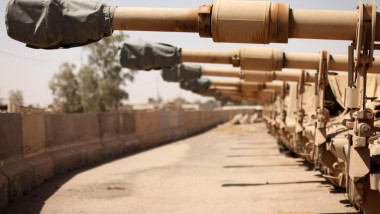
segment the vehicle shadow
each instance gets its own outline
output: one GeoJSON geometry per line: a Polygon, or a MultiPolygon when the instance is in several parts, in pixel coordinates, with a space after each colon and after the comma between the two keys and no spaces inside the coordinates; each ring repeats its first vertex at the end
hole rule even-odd
{"type": "Polygon", "coordinates": [[[297,166],[304,166],[301,164],[270,164],[266,165],[231,165],[223,166],[223,168],[244,168],[261,167],[280,167],[297,166]]]}
{"type": "Polygon", "coordinates": [[[313,183],[326,184],[329,182],[325,181],[295,181],[293,182],[275,182],[257,183],[229,183],[223,184],[220,186],[225,187],[245,187],[256,186],[273,185],[281,185],[298,184],[304,184],[313,183]]]}

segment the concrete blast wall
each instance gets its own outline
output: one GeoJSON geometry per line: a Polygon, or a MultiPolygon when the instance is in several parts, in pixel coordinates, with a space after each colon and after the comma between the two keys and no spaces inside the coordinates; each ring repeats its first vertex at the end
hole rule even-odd
{"type": "Polygon", "coordinates": [[[3,159],[7,158],[21,154],[23,150],[22,141],[22,136],[21,115],[19,114],[0,114],[0,159],[3,159]]]}
{"type": "Polygon", "coordinates": [[[161,121],[160,112],[158,111],[135,111],[135,114],[136,134],[140,142],[141,147],[144,148],[148,148],[154,146],[154,144],[162,144],[163,142],[163,138],[162,133],[160,127],[161,121]]]}
{"type": "Polygon", "coordinates": [[[203,111],[138,111],[119,113],[80,114],[28,114],[8,113],[0,114],[0,212],[11,202],[16,200],[33,188],[52,178],[56,175],[106,160],[117,157],[179,139],[198,133],[228,120],[238,113],[251,113],[255,110],[233,110],[203,111]]]}

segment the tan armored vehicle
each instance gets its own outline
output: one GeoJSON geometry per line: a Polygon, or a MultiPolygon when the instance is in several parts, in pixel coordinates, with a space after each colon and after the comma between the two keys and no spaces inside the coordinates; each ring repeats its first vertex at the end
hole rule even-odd
{"type": "MultiPolygon", "coordinates": [[[[337,152],[329,148],[334,148],[334,143],[327,141],[327,130],[330,126],[327,125],[330,115],[330,110],[324,105],[327,101],[337,104],[335,100],[331,101],[331,89],[328,88],[330,95],[330,100],[325,100],[326,87],[328,84],[328,69],[329,61],[324,59],[333,58],[327,51],[321,51],[319,63],[319,68],[317,73],[294,71],[276,71],[270,72],[241,70],[237,69],[219,68],[199,68],[198,76],[209,76],[242,77],[246,80],[251,81],[255,80],[262,81],[278,80],[299,81],[298,89],[289,95],[290,97],[295,95],[294,101],[298,104],[296,109],[288,114],[289,118],[295,118],[292,120],[287,119],[284,107],[284,95],[280,96],[280,104],[277,106],[281,109],[277,112],[271,113],[269,117],[265,117],[270,128],[280,142],[282,142],[291,150],[304,157],[310,162],[315,162],[323,174],[327,178],[335,185],[339,187],[346,187],[346,173],[344,170],[346,165],[342,158],[337,156],[337,152]],[[314,124],[309,121],[309,125],[304,125],[302,121],[305,114],[305,110],[302,106],[302,95],[305,90],[305,84],[314,82],[317,85],[316,90],[315,105],[316,109],[310,106],[306,108],[310,113],[310,109],[315,109],[313,114],[317,120],[317,126],[315,130],[314,124]],[[296,111],[296,117],[293,116],[296,111]],[[316,152],[313,151],[316,147],[316,152]],[[244,78],[247,76],[251,78],[244,78]]],[[[195,66],[190,66],[183,64],[171,69],[164,69],[162,73],[169,73],[181,76],[186,76],[187,70],[191,71],[195,66]]],[[[339,143],[340,149],[349,142],[344,142],[340,139],[339,143]]],[[[309,92],[307,97],[310,97],[310,89],[309,92]]],[[[269,60],[265,63],[271,64],[269,60]]],[[[336,145],[338,140],[334,139],[336,145]]],[[[261,66],[265,66],[264,62],[261,66]]]]}

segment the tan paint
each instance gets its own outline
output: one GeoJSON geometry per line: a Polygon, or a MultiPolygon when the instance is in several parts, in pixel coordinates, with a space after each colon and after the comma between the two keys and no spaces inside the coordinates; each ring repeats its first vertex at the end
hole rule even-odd
{"type": "Polygon", "coordinates": [[[228,64],[232,64],[233,51],[226,51],[206,50],[198,50],[186,49],[182,49],[182,61],[185,62],[190,62],[209,63],[228,64]]]}
{"type": "Polygon", "coordinates": [[[321,39],[348,40],[355,40],[356,27],[358,12],[356,11],[347,11],[325,10],[312,10],[296,9],[292,9],[291,12],[292,15],[289,21],[290,23],[290,38],[298,38],[321,39]]]}
{"type": "MultiPolygon", "coordinates": [[[[252,43],[266,44],[271,43],[287,43],[289,38],[323,39],[344,40],[355,40],[356,34],[358,11],[318,10],[290,9],[288,3],[274,3],[267,1],[262,2],[258,1],[241,1],[215,0],[214,5],[201,5],[199,9],[165,8],[139,8],[117,7],[114,16],[112,26],[113,30],[165,31],[174,32],[199,32],[200,36],[205,37],[212,37],[215,42],[252,43]]],[[[376,41],[380,41],[380,27],[376,27],[376,41]]]]}
{"type": "MultiPolygon", "coordinates": [[[[203,76],[207,76],[230,77],[237,77],[243,79],[247,82],[270,82],[275,80],[290,81],[299,81],[301,73],[300,71],[274,71],[270,72],[264,71],[242,70],[235,68],[221,68],[207,67],[203,67],[204,71],[203,76]]],[[[306,82],[312,83],[315,82],[315,72],[306,72],[306,82]]]]}
{"type": "Polygon", "coordinates": [[[278,70],[282,70],[283,66],[283,52],[281,49],[265,48],[258,48],[244,47],[240,49],[240,67],[244,70],[252,69],[255,70],[264,70],[269,71],[278,70]]]}
{"type": "MultiPolygon", "coordinates": [[[[267,48],[263,47],[258,48],[254,47],[243,47],[243,48],[230,51],[199,50],[183,49],[182,52],[182,62],[194,62],[209,63],[228,64],[232,64],[237,67],[241,67],[242,70],[255,70],[274,71],[282,70],[283,68],[302,69],[318,69],[320,54],[306,53],[292,53],[284,52],[280,49],[267,48]]],[[[348,67],[348,55],[329,55],[329,70],[338,71],[347,71],[348,67]]],[[[380,73],[380,57],[375,57],[372,66],[368,71],[368,73],[380,73]]]]}
{"type": "Polygon", "coordinates": [[[242,78],[240,69],[232,68],[225,68],[207,67],[203,67],[203,75],[206,76],[211,76],[228,77],[235,77],[242,78]]]}
{"type": "Polygon", "coordinates": [[[212,85],[214,88],[219,87],[234,87],[239,88],[239,90],[243,92],[256,91],[260,91],[264,89],[269,89],[278,90],[276,91],[282,90],[283,84],[279,82],[275,83],[270,82],[266,83],[252,82],[224,80],[212,80],[212,85]]]}
{"type": "Polygon", "coordinates": [[[287,42],[289,11],[289,4],[283,3],[273,4],[277,6],[272,7],[272,3],[268,1],[230,1],[216,0],[213,5],[211,21],[211,31],[214,42],[231,42],[229,41],[240,43],[264,43],[266,44],[272,42],[287,42]]]}
{"type": "Polygon", "coordinates": [[[166,8],[137,8],[121,7],[117,7],[114,14],[114,18],[112,24],[112,30],[127,30],[150,31],[159,31],[182,32],[198,32],[198,9],[166,8]]]}
{"type": "Polygon", "coordinates": [[[221,98],[226,98],[231,99],[237,101],[258,102],[266,102],[268,99],[269,94],[271,94],[273,90],[269,90],[265,89],[261,90],[259,94],[258,92],[260,91],[241,91],[240,87],[226,86],[217,86],[213,85],[208,89],[211,90],[221,93],[221,98]]]}

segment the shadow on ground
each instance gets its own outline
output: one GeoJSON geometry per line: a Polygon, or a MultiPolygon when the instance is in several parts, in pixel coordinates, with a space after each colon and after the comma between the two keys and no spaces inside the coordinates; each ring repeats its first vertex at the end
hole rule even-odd
{"type": "Polygon", "coordinates": [[[223,187],[245,187],[256,186],[273,185],[281,185],[298,184],[316,183],[324,184],[328,184],[328,182],[326,181],[296,181],[292,182],[275,182],[257,183],[243,183],[225,184],[220,185],[223,187]]]}
{"type": "Polygon", "coordinates": [[[280,167],[297,166],[305,166],[302,164],[270,164],[266,165],[233,165],[223,166],[223,168],[244,168],[261,167],[280,167]]]}

